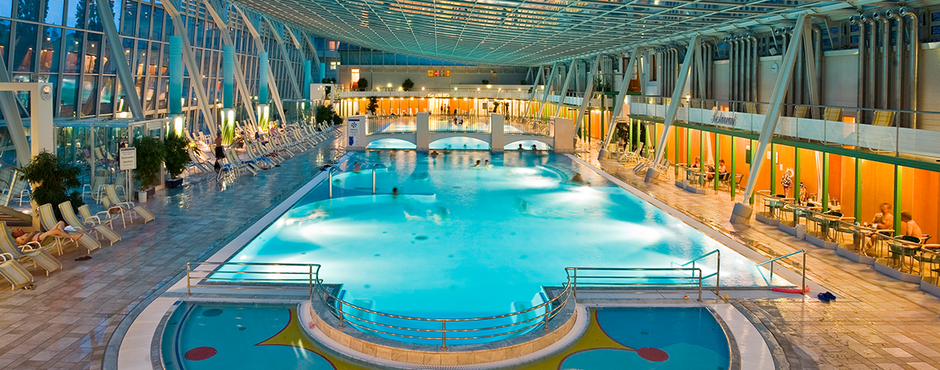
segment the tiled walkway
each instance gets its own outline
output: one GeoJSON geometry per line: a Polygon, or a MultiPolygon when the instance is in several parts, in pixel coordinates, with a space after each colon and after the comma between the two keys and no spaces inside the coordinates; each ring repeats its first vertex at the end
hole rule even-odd
{"type": "MultiPolygon", "coordinates": [[[[266,211],[309,180],[320,164],[330,159],[333,154],[331,143],[323,143],[314,150],[309,150],[283,163],[280,168],[260,172],[258,176],[241,177],[223,189],[217,181],[202,181],[181,189],[161,191],[144,206],[154,213],[157,220],[147,224],[137,223],[124,228],[115,223],[116,231],[125,238],[113,246],[106,246],[94,253],[91,260],[81,262],[73,261],[81,254],[74,248],[59,258],[65,267],[47,277],[38,271],[31,271],[36,275],[35,290],[0,291],[0,369],[92,369],[111,368],[117,351],[109,350],[105,361],[106,347],[117,348],[120,340],[110,343],[116,330],[127,330],[122,321],[128,314],[142,309],[141,303],[181,276],[186,262],[203,258],[236,232],[262,216],[266,211]]],[[[1,282],[0,289],[9,289],[7,283],[1,282]]]]}
{"type": "Polygon", "coordinates": [[[807,274],[810,279],[830,289],[841,298],[827,305],[814,298],[805,300],[781,299],[732,300],[734,304],[745,311],[758,326],[768,329],[785,353],[791,369],[938,369],[940,365],[940,299],[923,292],[915,284],[900,282],[875,272],[872,266],[853,263],[837,255],[831,250],[822,249],[756,221],[747,226],[732,225],[729,221],[733,202],[729,193],[709,190],[706,195],[696,195],[677,188],[670,180],[648,185],[628,168],[610,160],[600,164],[603,169],[639,189],[748,246],[761,245],[760,249],[769,248],[779,255],[802,249],[808,250],[807,274]]]}
{"type": "MultiPolygon", "coordinates": [[[[206,256],[245,225],[251,223],[310,178],[321,162],[328,160],[333,152],[325,146],[285,162],[281,168],[265,171],[255,177],[244,177],[222,189],[213,181],[200,182],[181,190],[162,192],[146,204],[158,218],[153,223],[117,228],[125,240],[94,253],[92,260],[81,262],[72,261],[80,255],[74,249],[61,258],[66,268],[47,277],[37,273],[36,290],[0,291],[0,369],[112,369],[120,334],[128,323],[121,323],[127,315],[139,311],[145,301],[181,276],[185,263],[206,256]]],[[[647,185],[620,165],[607,164],[607,170],[640,189],[715,228],[749,245],[760,242],[780,254],[803,248],[809,249],[808,271],[811,278],[843,297],[828,305],[813,299],[731,299],[740,308],[777,341],[791,369],[940,369],[940,299],[923,293],[913,284],[898,282],[874,272],[871,266],[851,263],[828,250],[819,249],[757,222],[749,226],[729,225],[731,202],[727,193],[699,195],[684,192],[667,183],[647,185]]]]}

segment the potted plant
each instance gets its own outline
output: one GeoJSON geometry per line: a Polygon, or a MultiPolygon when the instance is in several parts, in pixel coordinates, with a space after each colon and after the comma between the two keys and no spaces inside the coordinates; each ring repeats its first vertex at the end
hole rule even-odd
{"type": "Polygon", "coordinates": [[[136,148],[137,164],[134,174],[134,178],[138,183],[138,200],[141,202],[146,202],[147,196],[152,184],[158,181],[161,167],[164,159],[164,147],[159,138],[145,136],[134,140],[134,147],[136,148]]]}
{"type": "Polygon", "coordinates": [[[357,81],[356,85],[359,91],[364,91],[368,90],[369,84],[367,80],[363,77],[357,81]]]}
{"type": "Polygon", "coordinates": [[[414,86],[414,82],[409,78],[403,82],[401,86],[403,91],[411,91],[414,86]]]}
{"type": "Polygon", "coordinates": [[[183,172],[190,160],[187,148],[190,142],[184,137],[172,131],[166,138],[163,143],[164,151],[164,160],[165,166],[170,177],[165,183],[167,188],[172,189],[180,186],[183,180],[180,176],[183,172]]]}
{"type": "Polygon", "coordinates": [[[57,205],[65,201],[70,201],[73,207],[77,208],[84,204],[81,196],[78,191],[70,190],[78,188],[82,185],[78,178],[80,171],[79,167],[58,158],[54,154],[44,151],[32,159],[21,171],[23,180],[33,184],[32,199],[39,205],[50,203],[57,217],[61,220],[61,215],[57,205]]]}

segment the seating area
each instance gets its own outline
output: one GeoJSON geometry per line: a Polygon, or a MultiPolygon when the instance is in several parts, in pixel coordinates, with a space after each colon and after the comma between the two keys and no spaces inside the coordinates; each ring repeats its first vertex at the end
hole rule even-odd
{"type": "MultiPolygon", "coordinates": [[[[58,216],[53,204],[34,205],[35,209],[31,211],[38,219],[41,240],[28,242],[19,246],[13,234],[13,227],[22,227],[27,234],[33,230],[29,222],[19,222],[0,218],[0,274],[14,290],[21,288],[33,289],[34,273],[50,274],[63,268],[63,263],[57,258],[75,250],[84,255],[76,260],[85,260],[102,248],[102,240],[110,247],[122,248],[124,230],[155,221],[156,217],[146,205],[136,203],[127,197],[122,186],[114,184],[99,184],[94,193],[90,190],[83,192],[85,203],[77,207],[68,200],[54,206],[59,210],[58,216]]],[[[254,135],[246,132],[243,143],[240,148],[230,147],[225,150],[226,156],[221,159],[222,168],[217,173],[213,167],[215,161],[206,159],[207,138],[200,137],[194,148],[188,148],[191,160],[188,175],[219,182],[232,181],[249,173],[255,175],[260,171],[272,169],[289,159],[338,135],[338,131],[327,126],[303,127],[294,125],[271,135],[258,135],[258,140],[252,139],[254,135]],[[205,172],[206,176],[199,176],[199,172],[205,172]]],[[[21,198],[25,206],[31,202],[26,181],[17,180],[16,171],[4,168],[6,179],[4,201],[14,203],[17,207],[21,198]]]]}

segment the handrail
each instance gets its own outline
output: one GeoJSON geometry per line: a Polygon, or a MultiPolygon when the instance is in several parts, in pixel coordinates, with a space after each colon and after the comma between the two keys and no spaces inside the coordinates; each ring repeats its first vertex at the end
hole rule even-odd
{"type": "Polygon", "coordinates": [[[553,298],[538,305],[522,311],[499,315],[475,318],[427,318],[390,314],[369,309],[349,303],[327,291],[320,283],[316,284],[318,295],[329,309],[332,315],[339,320],[341,328],[347,323],[361,330],[398,337],[434,341],[441,340],[441,350],[447,350],[447,341],[473,340],[510,335],[523,332],[543,324],[543,330],[549,330],[548,323],[566,306],[571,293],[571,286],[570,281],[560,293],[553,298]],[[510,323],[476,328],[454,329],[447,329],[447,323],[478,322],[489,321],[521,316],[528,313],[540,311],[544,309],[544,313],[523,320],[510,323]],[[419,322],[435,322],[440,323],[440,329],[432,329],[388,324],[375,321],[346,312],[352,310],[392,319],[419,322]],[[447,333],[464,333],[490,331],[513,327],[513,330],[481,335],[461,337],[448,337],[447,333]],[[378,328],[383,328],[417,333],[412,335],[383,330],[378,328]],[[419,333],[440,333],[440,337],[423,336],[419,333]],[[515,327],[522,324],[526,326],[515,327]]]}
{"type": "Polygon", "coordinates": [[[673,267],[669,268],[603,268],[581,267],[569,267],[565,269],[569,280],[569,284],[573,286],[573,295],[577,298],[577,285],[609,286],[659,287],[697,287],[698,291],[698,301],[702,301],[702,272],[700,268],[673,267]],[[646,272],[685,271],[691,272],[691,276],[687,277],[683,276],[627,276],[619,275],[615,276],[611,275],[578,275],[578,270],[589,271],[608,271],[631,272],[646,272]],[[634,283],[627,282],[623,283],[615,282],[578,282],[579,277],[581,279],[637,279],[642,281],[634,283]],[[652,282],[649,280],[658,281],[662,280],[662,282],[652,282]]]}
{"type": "Polygon", "coordinates": [[[321,285],[318,275],[321,265],[314,264],[271,263],[251,262],[186,262],[187,295],[191,295],[194,288],[230,289],[270,289],[270,284],[283,284],[282,289],[293,289],[298,283],[305,283],[310,298],[312,298],[315,285],[321,285]],[[243,269],[230,271],[222,270],[227,266],[239,266],[243,269]],[[253,267],[261,267],[261,270],[245,271],[253,267]],[[260,274],[265,276],[260,278],[252,277],[251,274],[260,274]],[[247,283],[256,285],[234,284],[230,283],[247,283]],[[202,284],[202,283],[223,283],[221,284],[202,284]],[[270,271],[272,268],[281,270],[270,271]]]}
{"type": "Polygon", "coordinates": [[[766,281],[771,284],[773,276],[773,270],[774,262],[779,260],[785,258],[798,254],[803,253],[803,258],[801,266],[802,272],[801,271],[802,279],[800,287],[801,290],[805,289],[806,283],[806,250],[799,250],[780,256],[776,257],[766,261],[756,264],[756,267],[760,267],[766,264],[770,263],[770,281],[766,281]]]}
{"type": "Polygon", "coordinates": [[[685,267],[691,264],[691,268],[695,268],[696,262],[714,254],[717,254],[716,271],[715,273],[702,277],[706,279],[712,276],[716,277],[715,293],[720,296],[720,269],[721,263],[720,250],[716,249],[712,251],[695,258],[683,264],[679,265],[681,267],[685,267]]]}

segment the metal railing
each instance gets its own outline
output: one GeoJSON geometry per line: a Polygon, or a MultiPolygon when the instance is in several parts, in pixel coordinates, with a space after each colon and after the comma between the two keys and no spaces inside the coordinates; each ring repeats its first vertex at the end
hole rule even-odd
{"type": "Polygon", "coordinates": [[[548,330],[550,321],[566,306],[571,295],[571,285],[570,280],[558,295],[538,305],[521,311],[500,315],[475,318],[427,318],[390,314],[373,310],[356,305],[335,296],[318,284],[318,295],[329,309],[332,315],[338,319],[342,328],[347,323],[361,330],[381,335],[427,341],[440,341],[442,350],[447,350],[447,342],[476,340],[499,337],[505,337],[524,333],[541,325],[544,330],[548,330]]]}
{"type": "Polygon", "coordinates": [[[566,271],[569,280],[569,284],[573,286],[573,295],[577,298],[577,289],[579,285],[584,286],[632,287],[641,288],[693,288],[698,290],[698,301],[702,301],[702,284],[703,278],[701,269],[681,267],[675,268],[603,268],[581,267],[567,267],[566,271]],[[664,273],[663,275],[638,274],[651,272],[664,273]],[[670,275],[664,274],[668,272],[674,272],[677,274],[670,275]],[[583,275],[584,271],[590,275],[583,275]],[[580,270],[582,274],[578,275],[580,270]]]}
{"type": "Polygon", "coordinates": [[[187,294],[192,294],[192,290],[200,288],[211,289],[271,289],[273,285],[277,285],[278,289],[289,289],[293,290],[306,289],[310,298],[312,298],[315,286],[319,286],[321,282],[318,277],[319,270],[321,266],[316,264],[262,263],[254,262],[187,262],[186,269],[187,294]]]}
{"type": "Polygon", "coordinates": [[[801,273],[802,279],[800,287],[801,290],[805,289],[806,283],[806,254],[805,250],[799,250],[780,256],[771,259],[757,264],[756,266],[760,267],[766,264],[770,264],[770,273],[769,280],[765,279],[768,285],[772,285],[773,273],[774,267],[774,263],[779,260],[785,258],[798,254],[802,254],[801,273]]]}
{"type": "Polygon", "coordinates": [[[686,267],[691,265],[691,268],[696,268],[696,263],[701,260],[712,255],[716,255],[716,270],[714,273],[703,276],[702,279],[707,279],[713,276],[716,278],[715,287],[715,294],[720,296],[720,269],[721,263],[720,250],[716,249],[710,252],[709,252],[680,265],[675,263],[671,263],[674,265],[678,265],[680,267],[686,267]]]}

